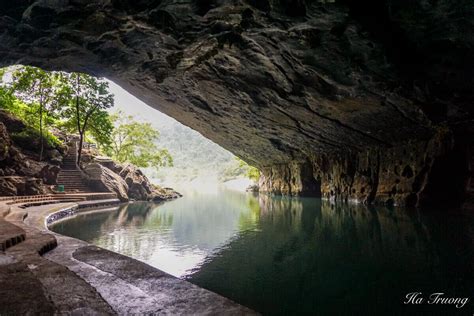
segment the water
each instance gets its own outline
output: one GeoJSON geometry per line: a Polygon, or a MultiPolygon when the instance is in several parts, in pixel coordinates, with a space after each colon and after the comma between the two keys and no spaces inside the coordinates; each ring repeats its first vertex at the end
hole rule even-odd
{"type": "Polygon", "coordinates": [[[451,305],[427,304],[428,294],[441,291],[447,296],[474,298],[474,217],[454,211],[421,211],[398,208],[368,207],[357,205],[334,205],[318,199],[290,199],[223,191],[216,194],[187,193],[183,198],[162,204],[138,203],[122,206],[111,212],[85,214],[54,226],[54,231],[133,257],[174,275],[221,294],[265,314],[371,315],[394,314],[474,314],[474,303],[470,301],[461,309],[451,305]],[[419,305],[403,304],[409,292],[421,292],[426,301],[419,305]]]}

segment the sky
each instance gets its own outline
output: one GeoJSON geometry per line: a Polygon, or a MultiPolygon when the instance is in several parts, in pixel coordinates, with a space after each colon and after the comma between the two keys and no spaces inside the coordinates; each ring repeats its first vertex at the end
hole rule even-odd
{"type": "Polygon", "coordinates": [[[119,110],[129,115],[133,115],[136,119],[142,121],[155,122],[159,122],[160,125],[167,124],[165,125],[180,124],[176,120],[168,116],[149,106],[113,82],[114,81],[107,80],[109,83],[110,93],[111,91],[114,95],[115,106],[110,111],[114,112],[119,110]]]}

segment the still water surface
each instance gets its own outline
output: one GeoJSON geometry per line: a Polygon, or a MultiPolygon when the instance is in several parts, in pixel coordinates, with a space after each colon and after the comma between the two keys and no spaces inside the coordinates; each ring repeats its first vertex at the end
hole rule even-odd
{"type": "Polygon", "coordinates": [[[419,211],[400,208],[368,207],[357,205],[334,205],[320,199],[268,197],[229,191],[223,191],[216,194],[187,193],[183,198],[162,204],[136,203],[119,207],[113,211],[84,214],[54,226],[52,230],[138,259],[167,272],[230,298],[265,314],[373,315],[412,314],[474,314],[474,220],[472,216],[452,211],[437,212],[433,210],[419,211]],[[469,297],[470,301],[462,308],[427,304],[428,295],[435,292],[444,292],[446,296],[469,297]],[[422,292],[426,302],[419,305],[403,304],[406,295],[411,292],[422,292]]]}

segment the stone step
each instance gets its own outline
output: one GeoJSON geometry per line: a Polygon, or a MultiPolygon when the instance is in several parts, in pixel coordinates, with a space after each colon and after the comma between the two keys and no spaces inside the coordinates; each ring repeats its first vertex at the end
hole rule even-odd
{"type": "Polygon", "coordinates": [[[63,184],[65,183],[70,184],[83,184],[85,183],[81,180],[83,179],[58,179],[58,181],[56,182],[63,184]]]}
{"type": "Polygon", "coordinates": [[[61,174],[57,176],[59,177],[57,178],[67,178],[82,179],[82,175],[80,174],[61,174]]]}
{"type": "Polygon", "coordinates": [[[88,186],[81,184],[66,184],[62,183],[59,185],[63,185],[66,188],[89,188],[88,186]]]}
{"type": "Polygon", "coordinates": [[[64,179],[62,180],[61,180],[56,181],[60,184],[81,184],[85,185],[83,181],[80,179],[74,179],[76,180],[70,179],[64,179]]]}
{"type": "Polygon", "coordinates": [[[81,180],[83,179],[58,179],[58,181],[56,182],[61,183],[59,182],[64,183],[83,183],[81,184],[85,183],[81,180]]]}
{"type": "Polygon", "coordinates": [[[3,219],[0,219],[0,251],[5,251],[5,250],[22,242],[25,240],[25,231],[20,228],[19,227],[8,222],[3,219]]]}
{"type": "Polygon", "coordinates": [[[82,180],[76,179],[78,180],[69,180],[61,179],[63,180],[58,180],[57,183],[62,184],[83,184],[85,185],[82,180]]]}

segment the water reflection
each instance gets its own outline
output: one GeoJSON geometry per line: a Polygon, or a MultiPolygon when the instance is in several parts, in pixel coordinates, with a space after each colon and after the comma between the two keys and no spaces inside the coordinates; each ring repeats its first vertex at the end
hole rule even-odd
{"type": "MultiPolygon", "coordinates": [[[[474,221],[470,215],[442,212],[425,212],[397,208],[367,207],[360,205],[336,205],[317,199],[296,199],[248,195],[232,192],[222,192],[218,195],[189,194],[184,198],[161,205],[138,203],[121,207],[113,212],[84,215],[54,227],[57,231],[145,261],[161,269],[224,295],[266,314],[382,314],[460,312],[452,306],[408,306],[402,304],[406,293],[417,291],[426,293],[443,292],[453,295],[473,295],[474,284],[472,275],[474,254],[472,244],[474,221]]],[[[462,311],[472,311],[469,303],[462,311]]]]}

